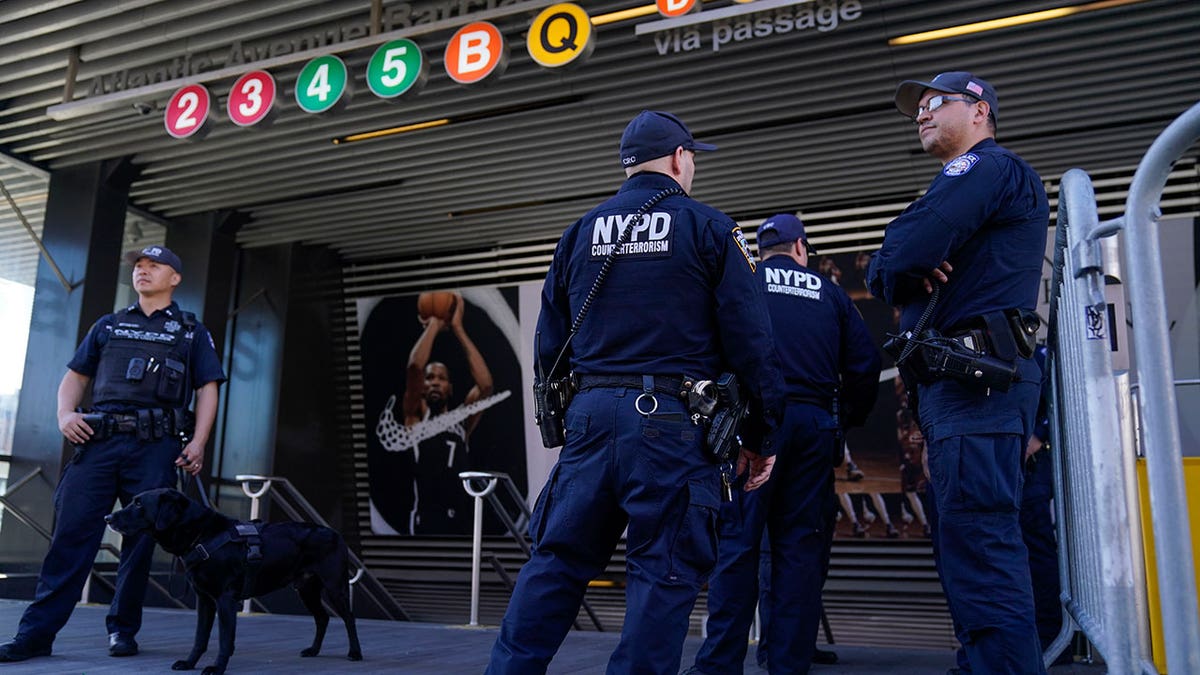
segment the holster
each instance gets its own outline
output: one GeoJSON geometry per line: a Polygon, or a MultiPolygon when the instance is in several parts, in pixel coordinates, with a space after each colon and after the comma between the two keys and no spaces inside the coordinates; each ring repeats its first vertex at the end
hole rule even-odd
{"type": "Polygon", "coordinates": [[[564,377],[548,379],[544,381],[535,381],[533,388],[535,411],[535,421],[539,428],[543,444],[548,449],[565,445],[565,430],[564,423],[565,413],[574,394],[573,378],[569,375],[564,377]]]}
{"type": "Polygon", "coordinates": [[[102,413],[84,413],[83,420],[93,431],[93,433],[89,440],[103,440],[109,437],[111,433],[108,416],[102,413]]]}
{"type": "Polygon", "coordinates": [[[712,415],[707,417],[706,447],[711,458],[719,464],[724,464],[736,457],[740,445],[738,434],[748,410],[749,402],[741,393],[736,375],[729,373],[722,373],[715,382],[717,393],[717,406],[712,415]]]}

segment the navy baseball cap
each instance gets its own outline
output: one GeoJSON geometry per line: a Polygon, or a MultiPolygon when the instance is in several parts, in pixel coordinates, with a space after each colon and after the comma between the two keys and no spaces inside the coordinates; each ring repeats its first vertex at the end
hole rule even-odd
{"type": "Polygon", "coordinates": [[[771,217],[762,224],[757,231],[757,241],[759,248],[768,248],[783,243],[788,243],[799,240],[803,242],[807,251],[811,255],[817,254],[816,250],[808,241],[805,234],[804,226],[801,220],[793,214],[782,213],[771,217]]]}
{"type": "Polygon", "coordinates": [[[180,258],[174,253],[164,246],[152,245],[139,250],[131,251],[125,254],[123,258],[125,262],[131,265],[135,265],[138,260],[145,258],[158,263],[165,264],[171,267],[178,273],[182,273],[182,264],[180,258]]]}
{"type": "Polygon", "coordinates": [[[998,101],[995,89],[987,82],[965,71],[952,71],[939,74],[929,82],[914,80],[907,80],[900,83],[894,96],[895,105],[905,116],[916,118],[918,105],[925,90],[929,89],[947,93],[964,94],[988,103],[993,120],[998,119],[998,101]]]}
{"type": "Polygon", "coordinates": [[[675,115],[664,112],[643,110],[626,127],[621,138],[620,155],[622,165],[628,167],[671,154],[679,147],[694,151],[716,151],[718,146],[696,141],[687,126],[675,115]]]}

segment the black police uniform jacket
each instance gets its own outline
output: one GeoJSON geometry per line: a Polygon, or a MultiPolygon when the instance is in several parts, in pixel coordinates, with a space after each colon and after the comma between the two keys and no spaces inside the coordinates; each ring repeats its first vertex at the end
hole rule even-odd
{"type": "Polygon", "coordinates": [[[954,266],[927,326],[944,331],[988,312],[1010,309],[1035,310],[1049,221],[1048,199],[1039,176],[1023,159],[988,138],[946,164],[924,194],[887,226],[882,247],[872,258],[867,283],[873,294],[893,305],[902,305],[901,330],[912,329],[928,302],[922,281],[945,260],[954,266]]]}
{"type": "MultiPolygon", "coordinates": [[[[685,195],[672,195],[655,204],[633,228],[631,239],[619,253],[570,348],[570,364],[575,373],[601,375],[651,375],[713,379],[723,371],[737,374],[752,401],[752,419],[746,422],[747,447],[758,448],[758,440],[776,427],[783,403],[783,385],[763,296],[755,277],[756,262],[738,226],[726,215],[685,195]]],[[[622,229],[640,207],[661,190],[680,187],[670,176],[646,171],[628,178],[616,194],[566,229],[557,247],[544,285],[534,355],[548,372],[568,337],[572,324],[622,229]]],[[[761,440],[763,454],[773,454],[769,440],[761,440]]]]}
{"type": "Polygon", "coordinates": [[[838,393],[840,423],[845,427],[862,425],[875,402],[881,368],[881,359],[861,314],[844,290],[834,282],[786,255],[776,255],[760,262],[758,272],[773,325],[775,339],[789,399],[816,402],[830,401],[838,393]]]}

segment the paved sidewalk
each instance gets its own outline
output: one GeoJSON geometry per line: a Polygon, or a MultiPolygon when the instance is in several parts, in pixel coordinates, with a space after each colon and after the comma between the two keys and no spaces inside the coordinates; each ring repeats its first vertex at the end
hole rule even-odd
{"type": "MultiPolygon", "coordinates": [[[[307,616],[258,614],[238,617],[236,650],[230,662],[229,673],[290,673],[353,674],[399,673],[415,675],[454,675],[484,672],[496,627],[471,627],[374,620],[357,621],[365,660],[353,663],[344,658],[349,645],[340,620],[332,618],[321,656],[307,660],[297,655],[311,640],[313,624],[307,616]]],[[[54,644],[54,655],[17,664],[0,664],[3,671],[33,675],[169,673],[173,662],[189,652],[195,625],[194,613],[185,610],[146,608],[143,630],[138,636],[142,654],[127,658],[109,658],[104,627],[105,605],[80,605],[54,644]]],[[[813,675],[940,675],[953,665],[953,652],[841,646],[833,646],[842,661],[836,666],[814,666],[813,675]]],[[[555,674],[601,674],[619,636],[612,633],[571,632],[548,672],[555,674]]],[[[0,637],[14,633],[26,602],[0,599],[0,637]]],[[[1052,675],[1104,673],[1103,668],[1077,666],[1052,669],[1052,675]]],[[[690,665],[702,639],[688,637],[682,667],[690,665]]],[[[194,672],[210,664],[217,648],[217,629],[215,625],[209,650],[194,672]]],[[[764,673],[755,665],[751,649],[746,668],[748,674],[764,673]]]]}

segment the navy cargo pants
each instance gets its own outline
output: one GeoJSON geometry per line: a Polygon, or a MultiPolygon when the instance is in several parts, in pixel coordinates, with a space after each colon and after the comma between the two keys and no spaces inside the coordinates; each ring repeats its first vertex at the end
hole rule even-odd
{"type": "Polygon", "coordinates": [[[977,390],[947,378],[919,388],[920,420],[927,444],[929,468],[938,517],[935,534],[939,557],[939,571],[953,618],[962,628],[960,636],[974,674],[1026,674],[1044,673],[1036,624],[1027,552],[1019,522],[1025,444],[1032,432],[1042,376],[1036,362],[1025,359],[1018,363],[1021,380],[1007,392],[977,390]]]}
{"type": "MultiPolygon", "coordinates": [[[[22,616],[16,638],[34,645],[49,645],[67,621],[81,595],[82,589],[94,562],[105,528],[104,516],[111,512],[118,498],[123,506],[144,490],[174,486],[176,473],[173,462],[181,450],[179,439],[168,437],[155,441],[139,441],[133,433],[117,433],[107,439],[87,442],[77,460],[67,464],[55,492],[56,522],[51,543],[40,572],[34,599],[22,616]]],[[[123,538],[115,592],[106,620],[108,632],[132,636],[140,629],[144,599],[155,543],[149,536],[139,534],[123,538]]]]}
{"type": "MultiPolygon", "coordinates": [[[[566,444],[537,501],[530,525],[534,553],[521,572],[491,654],[487,673],[521,675],[543,673],[575,620],[588,582],[602,573],[627,525],[626,611],[621,639],[608,664],[608,674],[677,674],[693,604],[716,562],[719,477],[716,466],[704,456],[702,428],[692,424],[682,401],[668,394],[656,393],[657,411],[646,417],[636,411],[634,402],[642,392],[632,388],[592,388],[578,393],[565,415],[566,444]]],[[[644,400],[642,410],[652,407],[644,400]]]]}
{"type": "Polygon", "coordinates": [[[719,560],[707,596],[709,614],[706,639],[697,654],[695,666],[707,675],[742,674],[748,645],[748,634],[759,598],[760,547],[765,527],[770,544],[770,621],[763,621],[770,673],[807,673],[810,668],[821,611],[821,591],[824,581],[836,505],[832,460],[834,441],[833,417],[820,407],[803,403],[788,403],[778,437],[776,465],[767,484],[754,492],[735,491],[734,501],[723,506],[719,560]]]}

